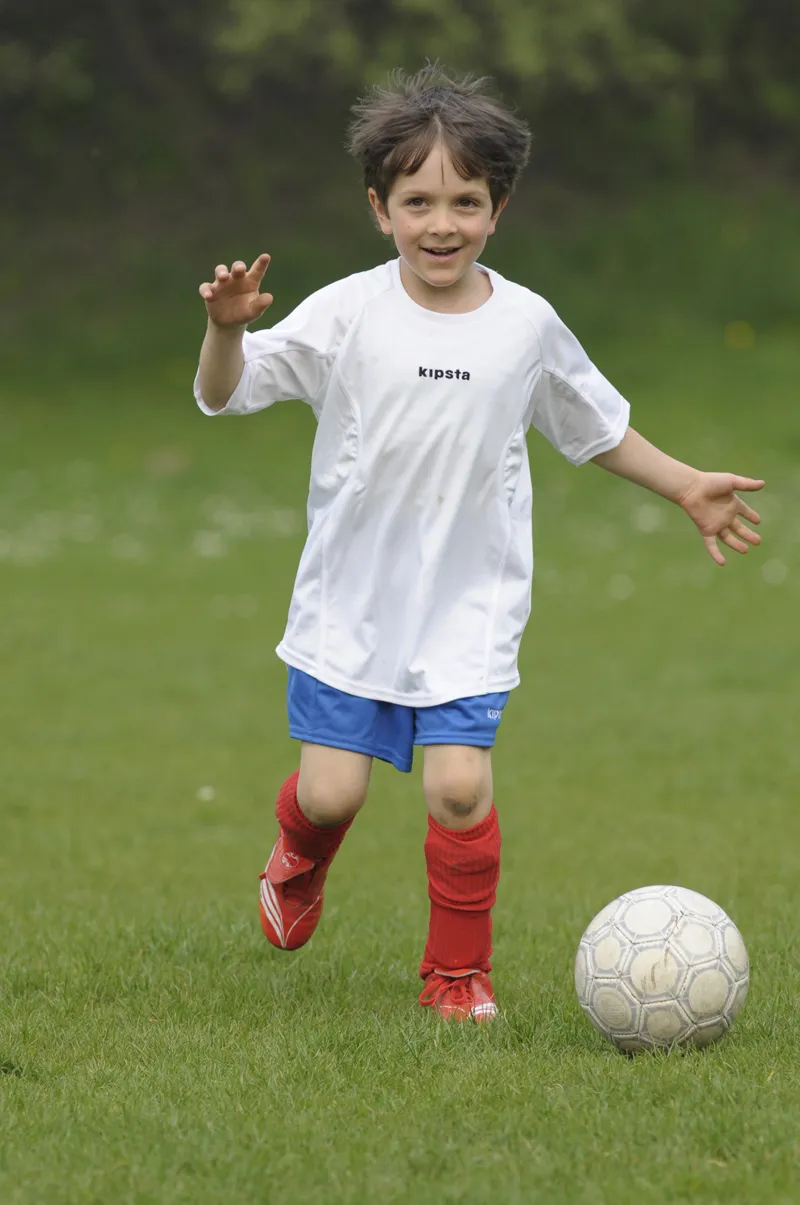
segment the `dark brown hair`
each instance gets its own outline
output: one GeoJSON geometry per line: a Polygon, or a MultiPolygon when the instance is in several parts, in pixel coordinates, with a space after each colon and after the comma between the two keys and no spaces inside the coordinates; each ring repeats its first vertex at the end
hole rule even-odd
{"type": "Polygon", "coordinates": [[[373,187],[384,205],[398,174],[418,172],[434,145],[441,140],[449,152],[456,170],[465,179],[486,178],[494,210],[511,192],[528,159],[531,137],[527,124],[488,93],[489,79],[470,76],[450,77],[438,63],[431,63],[411,77],[399,70],[391,74],[388,87],[374,87],[351,108],[354,116],[349,132],[348,150],[362,166],[365,187],[373,187]]]}

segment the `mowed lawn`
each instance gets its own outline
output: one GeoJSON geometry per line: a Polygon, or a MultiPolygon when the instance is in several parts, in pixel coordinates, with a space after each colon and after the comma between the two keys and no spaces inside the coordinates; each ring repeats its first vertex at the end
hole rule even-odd
{"type": "Polygon", "coordinates": [[[503,874],[495,917],[495,985],[504,1015],[490,1030],[444,1025],[415,1004],[427,913],[419,763],[410,777],[376,764],[371,795],[331,873],[324,923],[307,949],[283,956],[266,945],[257,922],[257,878],[274,837],[273,799],[298,756],[285,731],[285,668],[275,657],[302,542],[312,418],[298,403],[245,420],[204,420],[192,405],[188,362],[141,364],[130,374],[28,375],[3,383],[0,419],[0,925],[0,1199],[7,1205],[253,1205],[397,1203],[796,1202],[800,1180],[800,1040],[797,924],[800,913],[800,489],[796,338],[774,334],[737,350],[709,329],[654,333],[648,342],[584,338],[596,360],[631,398],[638,428],[679,457],[766,478],[762,548],[717,570],[680,512],[591,466],[575,471],[534,436],[537,576],[521,671],[496,747],[496,797],[504,834],[503,874]],[[740,926],[752,959],[751,997],[728,1039],[706,1052],[625,1059],[592,1030],[575,1002],[571,962],[588,920],[620,891],[655,882],[684,884],[716,899],[740,926]]]}

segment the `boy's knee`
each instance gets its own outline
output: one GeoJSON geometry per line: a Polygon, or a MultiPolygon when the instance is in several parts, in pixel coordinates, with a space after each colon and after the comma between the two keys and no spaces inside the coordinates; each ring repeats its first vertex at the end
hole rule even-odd
{"type": "Polygon", "coordinates": [[[370,759],[339,750],[316,751],[322,747],[306,748],[303,751],[297,789],[297,798],[301,811],[312,824],[323,826],[337,825],[353,817],[360,809],[365,801],[369,779],[370,759]]]}
{"type": "Polygon", "coordinates": [[[301,811],[310,822],[318,826],[335,826],[353,817],[363,805],[364,799],[355,793],[339,792],[334,789],[317,784],[310,789],[302,790],[298,784],[297,798],[301,811]]]}
{"type": "Polygon", "coordinates": [[[436,821],[446,827],[456,829],[466,829],[478,823],[488,815],[492,805],[492,787],[491,776],[483,762],[475,765],[452,763],[438,768],[426,776],[424,791],[428,810],[436,821]]]}
{"type": "Polygon", "coordinates": [[[436,820],[448,827],[460,827],[475,823],[475,816],[481,804],[481,798],[477,789],[467,789],[458,792],[456,788],[449,794],[443,794],[434,798],[431,810],[436,820]]]}

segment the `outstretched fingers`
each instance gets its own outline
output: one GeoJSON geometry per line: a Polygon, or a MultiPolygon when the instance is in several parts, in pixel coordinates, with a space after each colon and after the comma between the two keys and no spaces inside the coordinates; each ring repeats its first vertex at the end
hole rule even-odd
{"type": "Polygon", "coordinates": [[[748,552],[748,544],[736,534],[731,527],[726,527],[718,534],[723,543],[738,553],[744,554],[748,552]]]}
{"type": "Polygon", "coordinates": [[[726,564],[725,558],[718,546],[716,535],[703,536],[703,541],[707,551],[712,558],[718,565],[723,566],[726,564]]]}
{"type": "Polygon", "coordinates": [[[751,545],[758,545],[762,542],[760,534],[751,530],[741,519],[737,517],[729,525],[731,531],[737,536],[751,545]]]}
{"type": "Polygon", "coordinates": [[[212,301],[216,297],[219,287],[227,283],[230,278],[230,274],[225,264],[218,264],[215,269],[214,281],[210,282],[203,282],[199,287],[199,292],[202,298],[207,301],[212,301]]]}
{"type": "Polygon", "coordinates": [[[759,513],[747,504],[741,499],[736,496],[737,508],[737,514],[751,522],[757,524],[761,522],[759,513]]]}
{"type": "MultiPolygon", "coordinates": [[[[261,253],[254,261],[249,269],[244,261],[240,260],[234,261],[229,270],[226,264],[218,264],[215,269],[214,278],[211,282],[205,281],[199,287],[199,294],[207,302],[214,301],[221,289],[232,282],[239,283],[248,278],[254,285],[258,285],[266,272],[271,257],[265,253],[261,253]]],[[[260,313],[271,304],[272,297],[260,307],[260,313]]],[[[262,300],[270,295],[261,295],[262,300]]]]}
{"type": "Polygon", "coordinates": [[[274,300],[273,294],[265,293],[259,293],[254,298],[251,304],[252,321],[261,316],[272,304],[274,300]]]}
{"type": "Polygon", "coordinates": [[[268,253],[263,253],[255,259],[248,272],[249,277],[259,282],[263,277],[269,265],[271,258],[268,253]]]}
{"type": "MultiPolygon", "coordinates": [[[[749,551],[749,547],[758,545],[762,542],[760,534],[751,530],[738,515],[733,518],[729,524],[716,533],[702,537],[703,541],[709,554],[715,562],[721,566],[726,564],[725,558],[718,544],[718,540],[731,549],[741,554],[745,554],[749,551]]],[[[745,514],[748,519],[753,512],[748,513],[751,508],[745,508],[745,514]]],[[[753,521],[758,521],[758,515],[753,521]]]]}
{"type": "Polygon", "coordinates": [[[755,479],[734,475],[732,479],[732,488],[735,490],[756,491],[762,489],[766,482],[762,479],[755,479]]]}

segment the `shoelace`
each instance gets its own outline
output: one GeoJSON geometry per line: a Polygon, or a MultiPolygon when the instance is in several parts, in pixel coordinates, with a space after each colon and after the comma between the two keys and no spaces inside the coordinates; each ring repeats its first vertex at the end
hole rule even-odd
{"type": "Polygon", "coordinates": [[[425,1002],[435,1006],[444,996],[448,996],[448,1001],[456,1007],[471,1008],[474,1001],[471,984],[472,975],[450,978],[433,975],[423,991],[422,996],[425,1002]]]}
{"type": "Polygon", "coordinates": [[[313,869],[286,881],[283,885],[283,891],[284,899],[287,903],[296,907],[307,905],[313,889],[314,880],[324,862],[320,859],[313,869]]]}

